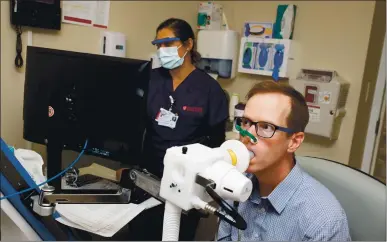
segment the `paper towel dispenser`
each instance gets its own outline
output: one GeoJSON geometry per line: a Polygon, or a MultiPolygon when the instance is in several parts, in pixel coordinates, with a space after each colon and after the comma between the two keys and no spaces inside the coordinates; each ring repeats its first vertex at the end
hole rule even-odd
{"type": "Polygon", "coordinates": [[[235,77],[237,65],[238,65],[238,34],[236,31],[228,30],[200,30],[198,34],[197,47],[198,52],[200,53],[202,58],[198,64],[198,68],[202,69],[210,74],[218,76],[224,78],[229,78],[231,79],[235,77]]]}

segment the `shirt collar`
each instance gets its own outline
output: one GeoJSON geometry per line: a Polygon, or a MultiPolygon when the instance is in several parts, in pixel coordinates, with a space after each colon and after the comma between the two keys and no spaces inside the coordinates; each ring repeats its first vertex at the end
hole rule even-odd
{"type": "MultiPolygon", "coordinates": [[[[290,172],[286,177],[270,194],[267,198],[277,213],[281,214],[286,205],[300,185],[303,179],[303,172],[297,162],[290,172]]],[[[255,175],[250,175],[249,173],[249,177],[253,180],[253,192],[249,199],[250,201],[258,204],[261,203],[262,198],[259,194],[259,184],[257,179],[255,175]]]]}

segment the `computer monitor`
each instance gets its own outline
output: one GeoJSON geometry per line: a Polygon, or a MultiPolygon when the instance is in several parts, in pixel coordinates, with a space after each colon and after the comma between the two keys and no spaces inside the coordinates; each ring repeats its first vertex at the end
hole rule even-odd
{"type": "MultiPolygon", "coordinates": [[[[28,46],[27,51],[23,113],[24,123],[24,139],[47,146],[47,178],[53,177],[69,165],[82,150],[86,140],[89,141],[84,155],[78,163],[76,168],[84,168],[96,163],[114,164],[112,169],[120,168],[117,162],[125,166],[140,165],[142,145],[145,128],[147,94],[151,68],[151,60],[140,60],[58,50],[28,46]],[[70,152],[64,157],[62,150],[70,152]]],[[[82,190],[63,182],[65,178],[53,180],[50,184],[58,190],[74,193],[89,193],[89,187],[82,190]]]]}

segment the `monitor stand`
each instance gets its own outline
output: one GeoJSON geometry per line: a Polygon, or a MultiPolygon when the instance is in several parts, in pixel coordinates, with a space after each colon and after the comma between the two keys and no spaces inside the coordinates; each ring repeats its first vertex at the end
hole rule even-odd
{"type": "Polygon", "coordinates": [[[159,196],[160,186],[160,180],[156,177],[144,170],[139,170],[135,168],[131,169],[125,169],[120,176],[120,184],[125,184],[124,186],[130,191],[128,192],[119,191],[115,194],[91,193],[86,194],[54,193],[56,189],[52,186],[45,186],[41,188],[40,194],[32,197],[33,203],[33,210],[38,214],[42,216],[50,216],[55,210],[55,203],[68,204],[124,204],[134,202],[135,199],[131,197],[131,194],[134,189],[139,188],[160,201],[165,203],[165,199],[159,196]]]}
{"type": "MultiPolygon", "coordinates": [[[[48,186],[42,187],[40,194],[33,197],[33,206],[35,212],[43,216],[51,215],[54,210],[56,203],[77,204],[94,204],[92,203],[117,204],[136,202],[131,198],[131,194],[137,187],[164,203],[164,199],[159,196],[160,186],[160,179],[154,176],[150,173],[137,167],[121,170],[118,176],[120,180],[119,183],[125,189],[113,190],[87,189],[62,189],[62,174],[58,178],[58,174],[62,172],[62,151],[65,146],[63,131],[58,129],[54,119],[50,119],[48,127],[48,139],[45,141],[47,150],[47,178],[56,177],[46,185],[48,186]]],[[[82,152],[85,146],[80,144],[78,152],[82,152]]],[[[86,141],[86,137],[83,139],[86,141]]]]}
{"type": "Polygon", "coordinates": [[[64,144],[56,139],[51,139],[46,141],[47,153],[47,178],[50,179],[56,177],[48,183],[51,185],[46,184],[42,187],[39,195],[31,197],[32,203],[33,211],[41,216],[50,216],[55,212],[55,203],[80,204],[98,204],[102,203],[109,204],[123,204],[130,203],[130,192],[124,192],[121,190],[62,190],[62,177],[64,173],[58,176],[58,174],[62,173],[62,152],[64,144]]]}

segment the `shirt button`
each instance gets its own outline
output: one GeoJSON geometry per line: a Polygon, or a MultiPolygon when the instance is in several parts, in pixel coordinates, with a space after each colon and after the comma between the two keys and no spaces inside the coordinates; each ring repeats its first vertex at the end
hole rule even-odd
{"type": "Polygon", "coordinates": [[[259,212],[260,211],[261,212],[265,212],[265,208],[260,208],[259,212]]]}

